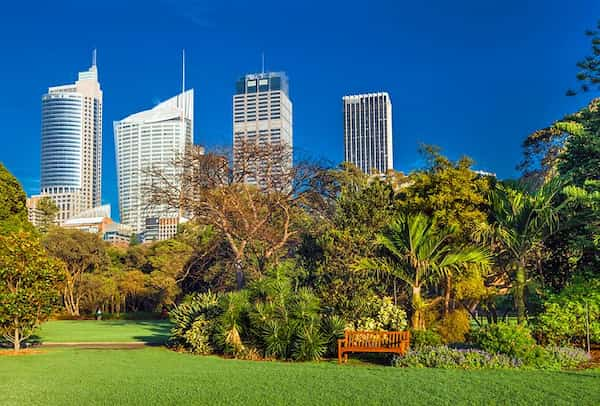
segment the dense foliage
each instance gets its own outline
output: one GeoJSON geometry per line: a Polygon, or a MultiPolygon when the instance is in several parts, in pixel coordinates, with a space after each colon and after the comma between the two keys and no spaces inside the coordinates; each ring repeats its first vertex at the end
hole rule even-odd
{"type": "Polygon", "coordinates": [[[596,279],[589,281],[580,281],[567,287],[558,294],[552,294],[544,303],[544,311],[538,315],[535,325],[535,334],[541,342],[556,345],[576,344],[581,346],[585,346],[588,327],[590,335],[590,342],[595,343],[600,343],[600,280],[596,279]]]}
{"type": "Polygon", "coordinates": [[[48,257],[36,236],[28,232],[20,231],[0,236],[0,334],[11,343],[17,352],[20,348],[21,342],[28,338],[39,324],[46,320],[59,306],[60,292],[59,287],[65,276],[64,267],[62,263],[48,257]]]}
{"type": "Polygon", "coordinates": [[[174,326],[171,332],[171,345],[177,348],[201,354],[220,353],[242,358],[267,358],[305,360],[318,360],[336,347],[332,344],[343,335],[345,321],[334,316],[326,317],[322,313],[319,299],[307,288],[293,288],[291,279],[285,275],[286,267],[279,267],[262,279],[252,283],[244,290],[220,294],[215,294],[210,292],[188,296],[183,302],[172,310],[171,316],[174,326]]]}
{"type": "Polygon", "coordinates": [[[0,163],[0,234],[17,231],[25,228],[31,230],[32,228],[28,221],[26,205],[26,196],[18,180],[0,163]]]}
{"type": "Polygon", "coordinates": [[[452,369],[456,368],[473,369],[488,369],[517,368],[523,364],[517,359],[504,354],[494,353],[489,353],[485,351],[472,349],[467,349],[463,350],[450,348],[446,346],[428,346],[415,350],[411,350],[403,357],[393,357],[392,365],[398,367],[422,367],[452,369]]]}

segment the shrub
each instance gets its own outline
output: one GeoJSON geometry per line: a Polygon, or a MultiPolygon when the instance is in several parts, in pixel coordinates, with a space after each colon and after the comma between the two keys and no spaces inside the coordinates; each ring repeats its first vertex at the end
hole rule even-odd
{"type": "Polygon", "coordinates": [[[499,353],[518,358],[527,363],[528,359],[532,356],[532,352],[536,347],[535,341],[531,335],[531,331],[526,326],[522,325],[502,323],[485,325],[472,333],[472,341],[483,350],[490,353],[499,353]]]}
{"type": "Polygon", "coordinates": [[[407,326],[407,319],[406,312],[401,307],[394,304],[391,297],[385,297],[381,298],[374,296],[369,308],[368,315],[348,324],[348,328],[353,330],[362,331],[379,331],[383,330],[392,331],[397,331],[404,330],[407,326]]]}
{"type": "Polygon", "coordinates": [[[293,359],[300,361],[310,361],[319,360],[326,353],[328,342],[318,327],[312,324],[300,328],[296,335],[293,348],[293,359]]]}
{"type": "Polygon", "coordinates": [[[520,361],[503,354],[491,354],[484,351],[471,349],[463,350],[453,349],[446,346],[425,346],[417,350],[411,350],[403,357],[396,356],[393,358],[392,365],[398,367],[422,367],[452,369],[456,368],[473,369],[484,369],[515,368],[521,366],[520,361]]]}
{"type": "Polygon", "coordinates": [[[424,347],[438,346],[442,344],[442,339],[440,335],[436,332],[432,330],[411,330],[410,341],[410,347],[414,350],[418,350],[424,347]]]}
{"type": "Polygon", "coordinates": [[[213,348],[210,344],[210,337],[213,324],[211,321],[205,319],[203,315],[199,315],[192,324],[190,329],[185,332],[184,336],[186,344],[193,353],[201,354],[205,355],[213,352],[213,348]]]}
{"type": "Polygon", "coordinates": [[[456,310],[451,312],[436,325],[436,330],[441,337],[443,342],[448,343],[455,343],[464,342],[466,336],[469,332],[471,328],[471,321],[468,312],[464,310],[456,310]]]}
{"type": "Polygon", "coordinates": [[[209,343],[215,324],[208,322],[215,319],[220,312],[218,305],[218,299],[216,295],[208,291],[207,293],[188,295],[182,303],[174,308],[170,313],[170,318],[173,324],[169,341],[169,345],[190,350],[196,352],[200,351],[202,354],[205,349],[204,345],[209,343]],[[203,320],[197,324],[194,328],[194,322],[203,320]]]}
{"type": "Polygon", "coordinates": [[[535,333],[542,343],[555,345],[584,344],[586,335],[586,311],[589,311],[590,329],[591,342],[600,343],[600,280],[592,280],[594,281],[578,282],[564,289],[560,294],[551,296],[544,304],[544,311],[539,315],[535,324],[535,333]]]}
{"type": "Polygon", "coordinates": [[[323,335],[327,342],[327,347],[326,356],[335,356],[337,353],[337,340],[344,338],[346,323],[343,319],[335,315],[334,315],[323,318],[321,327],[323,335]]]}
{"type": "Polygon", "coordinates": [[[220,314],[218,318],[218,324],[216,338],[215,340],[218,344],[220,348],[225,354],[236,355],[244,350],[242,335],[247,329],[248,322],[247,319],[247,313],[249,308],[248,293],[247,291],[228,292],[221,296],[218,302],[220,310],[220,314]]]}
{"type": "MultiPolygon", "coordinates": [[[[177,348],[200,354],[217,352],[245,359],[256,359],[262,356],[270,358],[300,360],[318,360],[329,351],[335,354],[337,339],[343,337],[345,322],[337,316],[322,318],[319,300],[308,288],[292,289],[291,279],[278,269],[267,276],[253,283],[246,289],[240,291],[217,295],[211,293],[190,295],[169,314],[174,325],[171,332],[170,344],[177,348]]],[[[394,320],[396,313],[390,312],[389,320],[394,320]]]]}

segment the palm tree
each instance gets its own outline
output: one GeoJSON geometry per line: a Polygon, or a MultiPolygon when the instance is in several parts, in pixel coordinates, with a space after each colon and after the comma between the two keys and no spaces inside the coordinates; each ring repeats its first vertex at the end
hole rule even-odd
{"type": "Polygon", "coordinates": [[[529,260],[533,258],[541,243],[555,231],[558,225],[559,211],[567,201],[557,206],[555,197],[562,191],[562,185],[560,180],[556,179],[547,183],[532,194],[526,191],[507,188],[500,185],[491,193],[490,199],[492,210],[492,220],[475,234],[479,241],[486,240],[498,248],[498,254],[506,257],[508,262],[506,268],[513,285],[513,294],[519,323],[523,323],[525,319],[526,308],[525,303],[525,287],[528,279],[527,274],[527,265],[529,260]]]}
{"type": "Polygon", "coordinates": [[[415,215],[402,215],[385,230],[376,236],[376,245],[383,249],[384,254],[383,258],[363,260],[357,265],[363,269],[387,272],[405,282],[410,289],[413,312],[411,322],[412,328],[421,330],[425,328],[424,311],[431,303],[426,303],[422,297],[422,288],[430,285],[449,273],[469,268],[476,268],[483,269],[490,266],[490,257],[484,249],[474,246],[456,246],[451,243],[451,237],[455,234],[453,229],[449,228],[437,229],[435,220],[421,213],[415,215]]]}

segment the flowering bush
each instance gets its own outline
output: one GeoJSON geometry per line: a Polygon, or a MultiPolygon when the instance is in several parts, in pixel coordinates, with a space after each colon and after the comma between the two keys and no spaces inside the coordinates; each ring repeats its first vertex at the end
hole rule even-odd
{"type": "Polygon", "coordinates": [[[553,369],[572,368],[589,359],[588,355],[584,351],[580,349],[569,347],[549,347],[545,348],[536,344],[531,335],[530,331],[526,326],[518,325],[511,325],[503,323],[489,325],[481,328],[473,334],[473,341],[482,349],[490,353],[504,354],[510,357],[517,359],[526,367],[538,369],[553,369]]]}
{"type": "Polygon", "coordinates": [[[525,368],[548,369],[558,370],[562,368],[572,368],[588,360],[589,356],[581,349],[566,347],[553,347],[545,348],[538,346],[534,347],[528,357],[528,363],[524,363],[521,359],[504,354],[492,353],[475,349],[455,349],[444,346],[425,346],[417,350],[411,350],[404,356],[395,356],[392,361],[392,365],[398,367],[406,367],[454,369],[458,368],[469,369],[486,369],[525,368]]]}
{"type": "Polygon", "coordinates": [[[559,347],[556,346],[552,347],[547,347],[546,349],[554,361],[558,364],[563,368],[574,368],[582,363],[590,360],[589,354],[583,350],[579,348],[569,347],[559,347]]]}
{"type": "Polygon", "coordinates": [[[446,346],[426,346],[416,351],[410,350],[404,357],[396,356],[393,358],[392,365],[398,367],[421,367],[452,369],[458,368],[471,369],[484,369],[517,368],[523,364],[517,359],[503,354],[491,354],[484,351],[471,349],[462,350],[450,348],[446,346]]]}
{"type": "Polygon", "coordinates": [[[378,298],[374,299],[372,307],[371,314],[358,320],[353,323],[349,323],[348,329],[360,331],[379,331],[383,330],[392,331],[397,331],[404,330],[407,326],[407,319],[406,312],[400,307],[394,304],[391,297],[383,297],[382,299],[378,298]]]}

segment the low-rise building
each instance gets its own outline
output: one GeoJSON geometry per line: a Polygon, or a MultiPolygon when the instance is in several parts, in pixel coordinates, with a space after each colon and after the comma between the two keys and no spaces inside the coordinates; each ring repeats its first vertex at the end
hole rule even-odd
{"type": "Polygon", "coordinates": [[[124,246],[128,245],[132,234],[132,228],[113,221],[111,218],[111,212],[110,205],[104,205],[84,211],[73,217],[65,221],[62,225],[63,228],[76,229],[86,232],[99,234],[102,239],[113,244],[124,246]]]}

